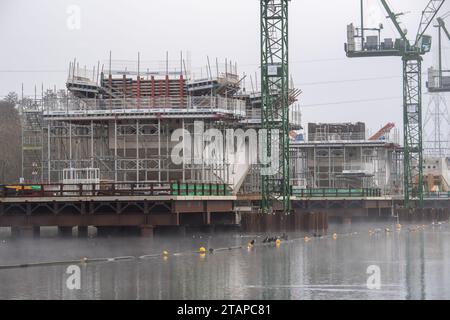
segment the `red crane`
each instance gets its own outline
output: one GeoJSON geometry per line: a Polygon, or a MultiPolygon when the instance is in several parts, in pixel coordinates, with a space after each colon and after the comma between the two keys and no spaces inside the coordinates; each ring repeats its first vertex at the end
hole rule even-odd
{"type": "Polygon", "coordinates": [[[395,124],[393,123],[389,123],[386,125],[375,134],[371,137],[369,139],[370,141],[385,140],[386,138],[386,134],[390,133],[390,132],[395,126],[395,124]]]}

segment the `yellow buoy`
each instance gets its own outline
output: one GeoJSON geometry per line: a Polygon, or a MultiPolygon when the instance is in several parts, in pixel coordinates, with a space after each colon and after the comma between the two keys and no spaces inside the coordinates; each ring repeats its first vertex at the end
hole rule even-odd
{"type": "Polygon", "coordinates": [[[310,240],[311,239],[307,236],[305,236],[304,239],[305,242],[309,242],[310,240]]]}
{"type": "Polygon", "coordinates": [[[206,253],[206,249],[203,247],[202,246],[199,250],[199,253],[204,254],[206,253]]]}
{"type": "Polygon", "coordinates": [[[281,240],[279,239],[276,240],[276,245],[279,246],[281,245],[281,240]]]}
{"type": "Polygon", "coordinates": [[[335,241],[337,238],[337,234],[335,233],[334,232],[332,236],[335,241]]]}
{"type": "Polygon", "coordinates": [[[163,256],[165,257],[169,256],[169,252],[166,250],[163,251],[163,256]]]}
{"type": "Polygon", "coordinates": [[[398,231],[401,230],[402,227],[401,224],[396,224],[396,228],[398,231]]]}

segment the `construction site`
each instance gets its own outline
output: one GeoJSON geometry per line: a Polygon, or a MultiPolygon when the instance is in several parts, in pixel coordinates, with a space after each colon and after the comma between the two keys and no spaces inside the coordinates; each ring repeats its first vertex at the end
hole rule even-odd
{"type": "MultiPolygon", "coordinates": [[[[51,90],[21,102],[22,130],[22,181],[16,186],[0,186],[0,225],[27,234],[37,234],[41,226],[58,226],[63,234],[69,234],[75,226],[81,235],[92,225],[105,232],[120,228],[138,228],[143,235],[152,235],[154,228],[174,227],[183,230],[187,227],[210,228],[239,227],[243,230],[327,229],[329,221],[336,220],[348,224],[354,219],[448,219],[450,200],[450,153],[439,124],[447,115],[444,93],[450,91],[450,77],[440,64],[429,68],[426,88],[433,98],[422,122],[422,56],[431,51],[431,37],[426,34],[433,25],[444,1],[430,1],[423,13],[418,35],[411,43],[399,25],[398,18],[385,1],[381,1],[391,21],[399,33],[399,39],[381,39],[381,29],[365,27],[363,17],[359,28],[348,24],[345,48],[347,58],[398,57],[403,59],[404,94],[404,124],[388,123],[376,133],[369,134],[363,119],[357,123],[303,123],[301,115],[301,88],[296,88],[289,73],[287,19],[288,0],[262,0],[261,5],[261,87],[248,89],[245,84],[246,75],[239,72],[238,64],[229,60],[208,62],[206,75],[195,76],[189,68],[190,64],[181,53],[176,60],[168,59],[152,64],[141,61],[139,53],[134,61],[113,60],[111,52],[109,60],[88,70],[75,60],[69,64],[65,91],[51,90]],[[258,145],[264,157],[280,156],[272,175],[262,174],[269,164],[255,161],[254,145],[258,145]],[[424,122],[431,124],[430,140],[423,133],[424,122]],[[174,161],[174,155],[181,156],[181,161],[174,161]],[[261,130],[268,132],[261,139],[261,130]]],[[[436,20],[440,43],[450,39],[443,17],[436,20]]],[[[361,17],[365,9],[361,1],[361,17]]]]}

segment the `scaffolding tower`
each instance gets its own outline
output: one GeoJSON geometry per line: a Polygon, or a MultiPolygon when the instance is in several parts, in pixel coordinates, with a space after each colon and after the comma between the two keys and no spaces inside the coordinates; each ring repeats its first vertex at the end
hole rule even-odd
{"type": "Polygon", "coordinates": [[[42,103],[38,100],[22,99],[20,107],[22,132],[22,166],[21,175],[23,182],[32,184],[37,183],[41,183],[43,180],[43,164],[42,160],[43,156],[43,116],[42,103]]]}

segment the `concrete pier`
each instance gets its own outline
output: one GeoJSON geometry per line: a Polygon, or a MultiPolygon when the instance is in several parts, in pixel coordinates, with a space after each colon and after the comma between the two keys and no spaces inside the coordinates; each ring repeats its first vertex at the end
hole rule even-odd
{"type": "Polygon", "coordinates": [[[64,237],[72,237],[73,233],[72,231],[73,227],[58,227],[58,232],[59,236],[64,237]]]}
{"type": "Polygon", "coordinates": [[[154,235],[154,226],[148,225],[144,225],[140,227],[141,235],[141,236],[145,238],[149,238],[152,239],[154,235]]]}
{"type": "Polygon", "coordinates": [[[86,226],[79,226],[77,227],[78,233],[78,237],[80,238],[84,238],[88,237],[88,227],[86,226]]]}
{"type": "Polygon", "coordinates": [[[20,236],[18,237],[27,238],[35,238],[40,236],[40,227],[28,226],[20,226],[22,227],[12,228],[12,236],[15,237],[20,236]]]}

